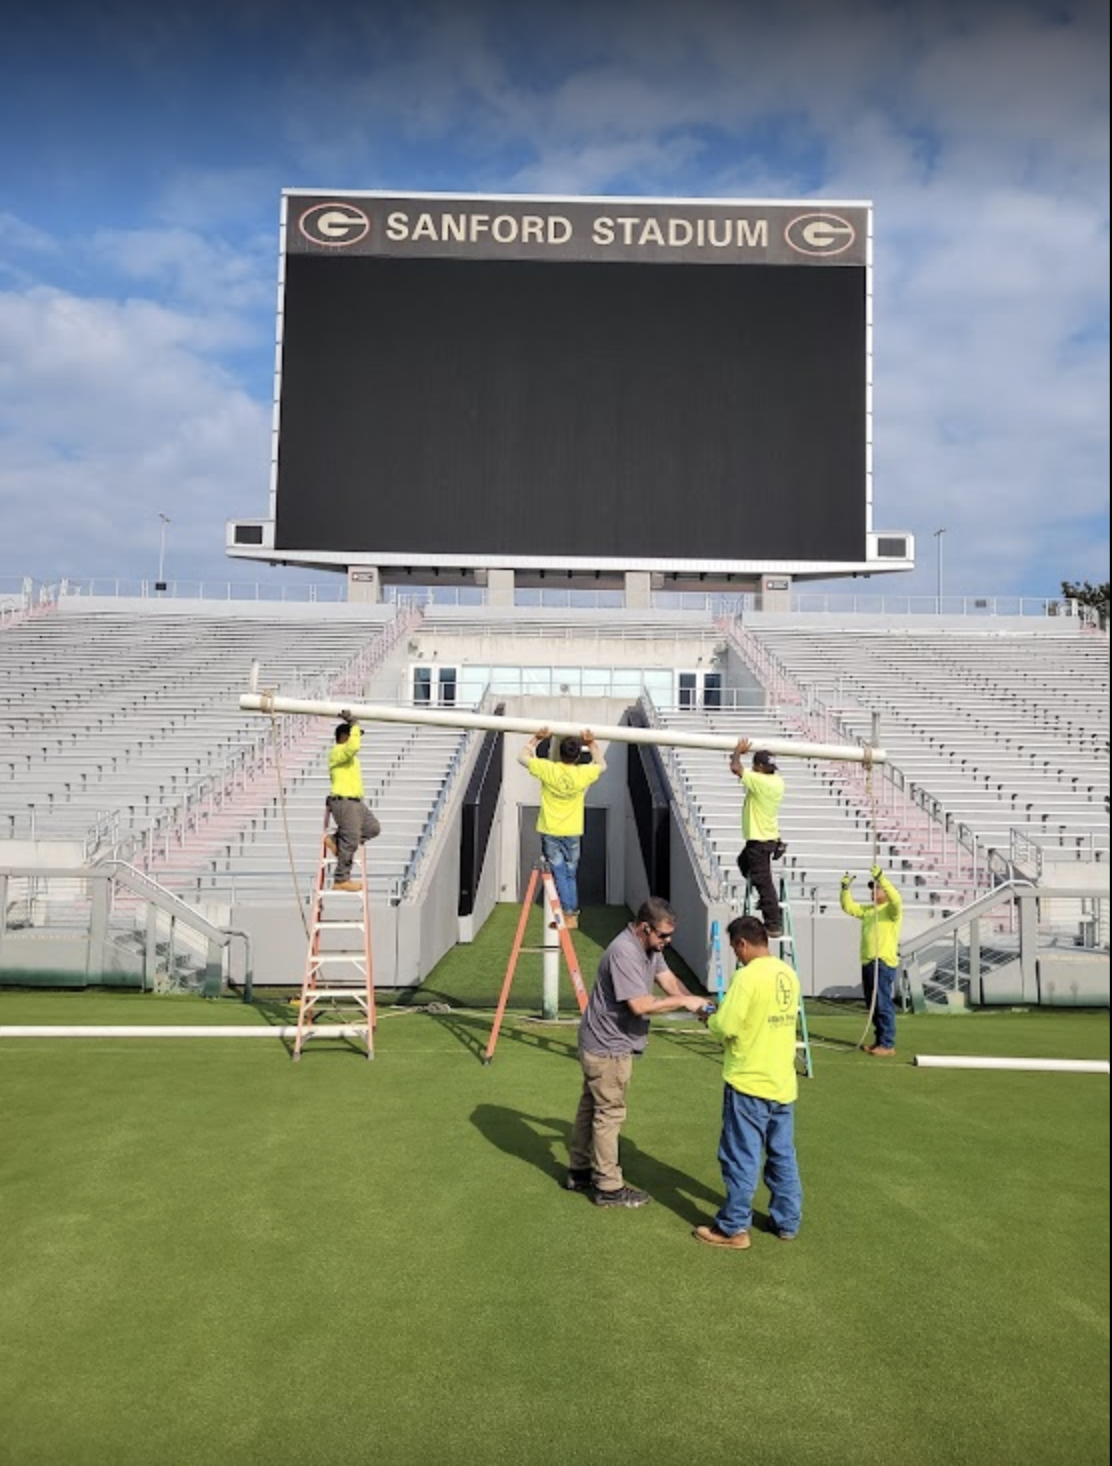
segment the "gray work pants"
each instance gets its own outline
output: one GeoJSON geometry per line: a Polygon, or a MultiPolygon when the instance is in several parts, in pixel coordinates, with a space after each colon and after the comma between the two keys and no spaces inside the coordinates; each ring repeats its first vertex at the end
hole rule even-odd
{"type": "Polygon", "coordinates": [[[361,799],[329,796],[326,802],[336,827],[337,861],[334,876],[335,883],[350,879],[353,860],[362,843],[378,836],[381,831],[381,826],[375,815],[361,799]]]}

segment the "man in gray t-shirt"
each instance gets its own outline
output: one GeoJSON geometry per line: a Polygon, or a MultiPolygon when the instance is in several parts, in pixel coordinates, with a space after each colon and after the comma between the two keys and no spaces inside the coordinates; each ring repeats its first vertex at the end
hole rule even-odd
{"type": "Polygon", "coordinates": [[[626,1098],[634,1056],[645,1051],[652,1014],[683,1010],[699,1014],[706,1005],[706,998],[694,996],[671,971],[662,955],[675,930],[675,915],[668,903],[652,896],[639,909],[636,919],[617,936],[601,957],[591,997],[579,1025],[579,1057],[583,1075],[583,1087],[572,1136],[566,1188],[575,1191],[593,1190],[596,1205],[638,1207],[651,1200],[648,1193],[626,1186],[619,1162],[620,1129],[626,1115],[626,1098]],[[654,985],[659,985],[667,997],[653,997],[654,985]]]}

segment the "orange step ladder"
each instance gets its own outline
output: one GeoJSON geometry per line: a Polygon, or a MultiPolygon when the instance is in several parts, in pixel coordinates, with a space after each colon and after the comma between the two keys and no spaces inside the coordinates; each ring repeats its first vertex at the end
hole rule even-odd
{"type": "Polygon", "coordinates": [[[483,1064],[489,1064],[493,1059],[518,960],[522,951],[543,952],[552,948],[523,948],[526,927],[539,882],[543,889],[542,909],[556,930],[580,1012],[587,1008],[588,995],[550,867],[542,860],[532,869],[523,903],[488,1044],[483,1057],[483,1064]]]}

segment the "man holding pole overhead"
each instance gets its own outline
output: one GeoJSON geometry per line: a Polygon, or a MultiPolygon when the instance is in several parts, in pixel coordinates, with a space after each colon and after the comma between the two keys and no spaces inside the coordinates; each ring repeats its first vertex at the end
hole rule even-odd
{"type": "Polygon", "coordinates": [[[744,738],[739,740],[730,758],[730,771],[743,784],[745,795],[742,816],[744,845],[738,859],[740,871],[757,892],[762,917],[769,938],[777,938],[783,935],[782,914],[770,862],[784,851],[780,841],[779,810],[785,794],[785,784],[770,753],[762,749],[753,753],[750,770],[744,767],[741,760],[751,747],[750,741],[744,738]]]}
{"type": "Polygon", "coordinates": [[[585,819],[584,809],[586,791],[606,769],[605,759],[597,740],[589,730],[584,730],[580,739],[569,735],[561,738],[558,747],[558,761],[537,756],[537,747],[551,736],[548,727],[540,729],[521,751],[517,759],[541,784],[541,804],[536,828],[540,834],[541,854],[551,869],[567,927],[574,930],[578,927],[579,903],[577,876],[585,819]],[[586,764],[579,763],[583,746],[589,751],[591,761],[586,764]]]}
{"type": "Polygon", "coordinates": [[[878,865],[871,869],[869,906],[861,906],[851,897],[852,877],[848,872],[842,879],[840,902],[843,912],[861,921],[860,957],[865,1001],[873,1012],[875,1043],[864,1050],[875,1057],[895,1056],[896,1025],[894,989],[899,963],[899,941],[902,916],[902,897],[878,865]]]}

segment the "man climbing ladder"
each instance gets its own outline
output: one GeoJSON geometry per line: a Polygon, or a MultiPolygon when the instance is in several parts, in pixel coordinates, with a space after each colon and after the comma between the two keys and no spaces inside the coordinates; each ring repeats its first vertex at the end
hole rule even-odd
{"type": "Polygon", "coordinates": [[[327,837],[328,849],[337,857],[332,889],[356,893],[363,888],[351,878],[353,859],[363,843],[381,834],[381,824],[364,801],[364,788],[359,757],[362,736],[360,727],[350,712],[345,709],[341,713],[342,720],[335,730],[333,746],[329,753],[330,792],[326,802],[336,828],[335,837],[327,837]]]}

